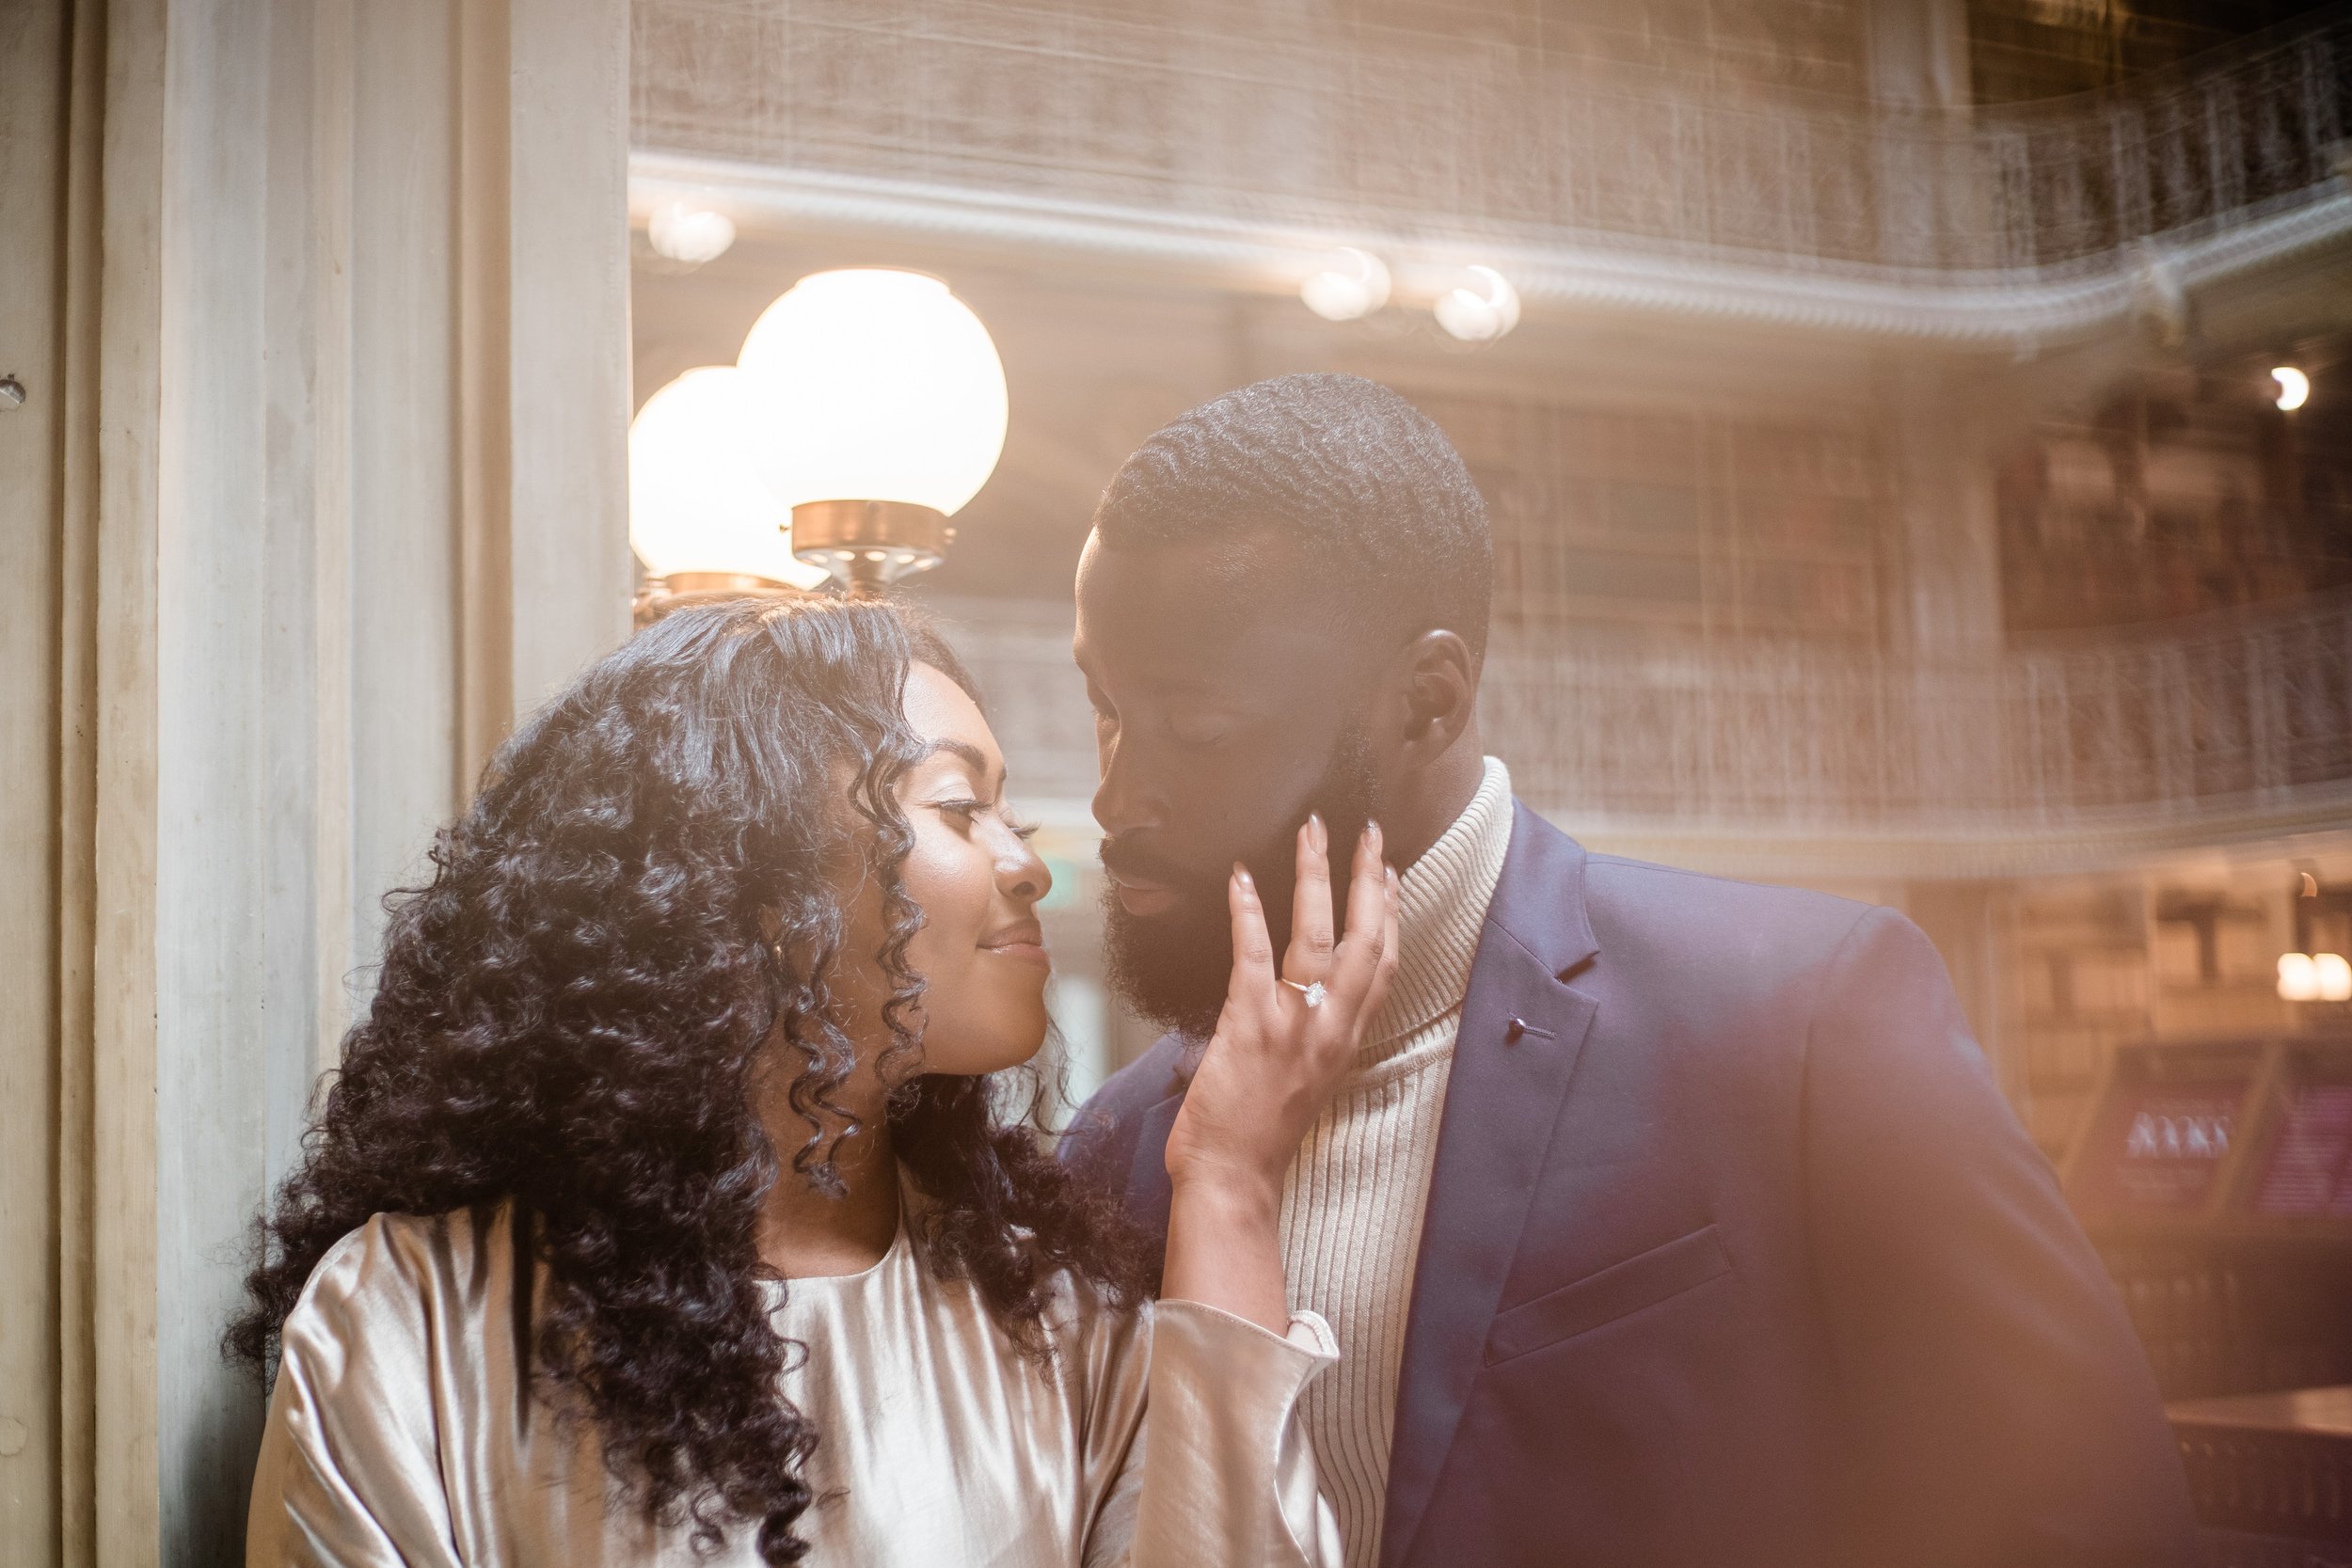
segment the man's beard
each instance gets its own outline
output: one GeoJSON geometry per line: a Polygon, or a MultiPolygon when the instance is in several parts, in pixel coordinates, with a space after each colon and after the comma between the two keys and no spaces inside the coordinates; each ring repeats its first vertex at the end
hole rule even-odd
{"type": "MultiPolygon", "coordinates": [[[[1227,894],[1230,865],[1200,877],[1175,866],[1152,863],[1151,874],[1181,895],[1168,912],[1146,917],[1130,914],[1110,886],[1104,903],[1110,987],[1136,1013],[1192,1039],[1204,1040],[1213,1033],[1228,990],[1232,960],[1232,930],[1227,894]]],[[[1359,834],[1377,809],[1377,786],[1368,736],[1360,721],[1351,721],[1339,736],[1322,779],[1305,805],[1321,815],[1328,830],[1334,890],[1341,908],[1359,834]]],[[[1258,884],[1278,961],[1288,941],[1295,880],[1295,820],[1241,856],[1258,884]]],[[[1104,844],[1105,863],[1117,867],[1123,860],[1116,843],[1104,844]]]]}

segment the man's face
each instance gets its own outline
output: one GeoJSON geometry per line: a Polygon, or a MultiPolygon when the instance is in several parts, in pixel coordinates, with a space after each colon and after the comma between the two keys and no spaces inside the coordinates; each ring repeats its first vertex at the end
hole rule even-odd
{"type": "Polygon", "coordinates": [[[1226,883],[1236,860],[1248,865],[1262,889],[1278,953],[1288,935],[1295,831],[1311,811],[1321,811],[1330,830],[1335,877],[1343,879],[1355,837],[1376,805],[1379,762],[1363,722],[1372,676],[1306,594],[1306,567],[1274,546],[1250,562],[1216,549],[1181,545],[1107,547],[1090,537],[1079,567],[1075,654],[1094,710],[1101,782],[1092,807],[1105,835],[1101,854],[1112,883],[1105,910],[1113,985],[1143,1015],[1200,1037],[1213,1029],[1232,965],[1226,883]]]}

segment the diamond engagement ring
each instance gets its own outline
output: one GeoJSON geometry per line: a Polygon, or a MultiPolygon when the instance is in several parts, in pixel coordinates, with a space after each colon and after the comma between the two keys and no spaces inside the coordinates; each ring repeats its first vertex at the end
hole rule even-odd
{"type": "Polygon", "coordinates": [[[1327,993],[1325,984],[1320,980],[1311,983],[1300,983],[1284,977],[1281,983],[1300,992],[1305,1006],[1311,1009],[1317,1007],[1326,1000],[1327,993]]]}

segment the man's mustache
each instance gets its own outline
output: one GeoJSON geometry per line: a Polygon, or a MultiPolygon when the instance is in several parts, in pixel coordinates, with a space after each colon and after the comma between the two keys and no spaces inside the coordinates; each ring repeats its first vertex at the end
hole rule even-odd
{"type": "MultiPolygon", "coordinates": [[[[1231,866],[1222,863],[1213,871],[1201,871],[1177,863],[1135,845],[1131,840],[1104,838],[1097,850],[1105,871],[1121,881],[1212,895],[1221,906],[1223,879],[1231,866]]],[[[1244,854],[1243,859],[1263,885],[1278,892],[1288,885],[1292,868],[1287,854],[1288,833],[1280,842],[1259,852],[1244,854]]],[[[1344,866],[1334,865],[1334,875],[1344,876],[1344,866]]]]}

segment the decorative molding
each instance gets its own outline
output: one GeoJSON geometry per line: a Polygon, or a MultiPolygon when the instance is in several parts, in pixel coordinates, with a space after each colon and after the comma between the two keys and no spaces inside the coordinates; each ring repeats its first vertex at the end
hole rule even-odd
{"type": "MultiPolygon", "coordinates": [[[[1768,257],[1747,261],[1677,256],[1620,236],[1590,235],[1581,245],[1478,246],[1479,259],[1504,273],[1531,309],[1628,311],[1968,345],[2030,349],[2098,334],[2140,315],[2154,267],[2189,293],[2352,238],[2352,192],[2332,182],[2292,206],[2175,245],[2060,268],[1946,273],[1851,264],[1791,269],[1768,257]]],[[[761,166],[639,147],[630,156],[630,207],[641,212],[679,198],[727,211],[747,230],[876,233],[1010,249],[1040,249],[1149,262],[1207,277],[1242,291],[1289,293],[1311,264],[1340,244],[1375,251],[1399,272],[1438,269],[1462,249],[1364,230],[1302,230],[1190,214],[761,166]]]]}

